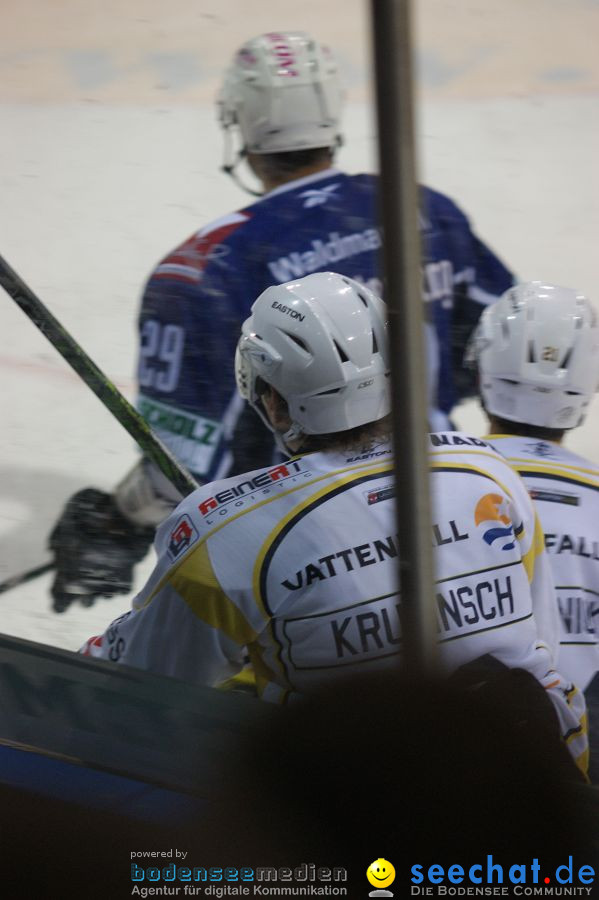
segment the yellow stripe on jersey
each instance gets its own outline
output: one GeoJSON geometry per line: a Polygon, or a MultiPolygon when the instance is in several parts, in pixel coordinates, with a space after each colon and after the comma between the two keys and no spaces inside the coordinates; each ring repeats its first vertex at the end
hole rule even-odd
{"type": "Polygon", "coordinates": [[[599,478],[599,473],[597,469],[590,469],[559,462],[547,462],[543,459],[534,458],[534,459],[515,457],[506,457],[510,463],[515,462],[525,464],[528,468],[532,467],[535,468],[538,466],[543,470],[552,468],[556,471],[562,470],[567,473],[581,474],[594,476],[596,480],[599,478]]]}
{"type": "Polygon", "coordinates": [[[429,451],[429,457],[456,455],[471,455],[488,457],[509,468],[506,458],[499,453],[492,450],[484,450],[471,447],[461,447],[451,449],[447,448],[429,451]]]}
{"type": "MultiPolygon", "coordinates": [[[[248,647],[248,650],[252,666],[255,672],[257,695],[261,698],[267,685],[277,685],[282,693],[286,690],[278,682],[277,677],[265,661],[263,657],[263,649],[257,642],[248,647]]],[[[290,685],[284,668],[279,660],[277,660],[281,673],[286,685],[290,685]]],[[[274,635],[269,635],[278,648],[280,647],[274,639],[274,635]]]]}
{"type": "Polygon", "coordinates": [[[534,533],[531,546],[527,552],[523,554],[522,561],[526,570],[529,582],[533,581],[536,560],[540,554],[544,552],[545,546],[545,542],[543,530],[536,512],[535,513],[535,522],[534,533]]]}
{"type": "MultiPolygon", "coordinates": [[[[387,463],[367,469],[363,467],[358,470],[353,470],[350,475],[324,487],[296,506],[277,525],[267,537],[256,559],[253,576],[253,590],[256,604],[265,618],[269,616],[265,605],[261,587],[263,565],[268,552],[279,536],[306,508],[324,498],[327,494],[343,486],[366,476],[392,472],[391,464],[387,463]]],[[[430,470],[441,469],[452,469],[471,472],[492,481],[513,500],[511,492],[500,480],[487,471],[469,463],[438,462],[430,461],[429,466],[430,470]]],[[[533,545],[526,555],[527,559],[526,571],[531,581],[534,570],[534,562],[539,551],[533,552],[537,542],[533,539],[533,545]]],[[[489,456],[497,460],[496,454],[473,450],[468,452],[489,456]]],[[[429,455],[446,457],[451,451],[441,451],[429,455]]],[[[461,447],[454,455],[464,455],[464,451],[461,447]]],[[[518,536],[521,541],[525,534],[521,533],[518,536]]],[[[509,470],[504,460],[499,459],[505,466],[509,470]]]]}
{"type": "MultiPolygon", "coordinates": [[[[204,535],[193,545],[188,554],[183,556],[180,561],[172,566],[160,580],[146,600],[136,608],[141,609],[148,605],[167,583],[172,583],[172,579],[179,568],[183,565],[216,533],[242,516],[253,513],[257,509],[282,498],[290,495],[311,485],[316,484],[344,472],[353,472],[357,474],[362,474],[365,468],[372,462],[349,467],[344,467],[318,476],[310,480],[309,479],[282,492],[259,501],[246,509],[239,511],[217,525],[204,535]]],[[[386,467],[391,471],[393,462],[387,462],[386,467]]]]}
{"type": "Polygon", "coordinates": [[[241,671],[219,683],[215,685],[216,689],[226,692],[238,692],[247,693],[255,696],[257,693],[257,687],[256,674],[254,670],[250,665],[246,665],[241,671]]]}
{"type": "Polygon", "coordinates": [[[588,748],[580,754],[574,761],[576,766],[578,767],[584,777],[586,782],[590,784],[590,779],[588,774],[590,757],[590,749],[588,748]]]}
{"type": "MultiPolygon", "coordinates": [[[[589,750],[588,739],[588,717],[583,700],[583,710],[578,719],[578,727],[569,730],[566,734],[562,734],[562,741],[568,746],[576,765],[582,773],[588,783],[589,750]],[[574,757],[576,752],[575,747],[578,742],[584,749],[574,757]]],[[[568,706],[580,706],[581,695],[577,687],[572,684],[567,687],[560,688],[560,692],[564,697],[568,706]]],[[[552,685],[545,684],[544,686],[547,691],[552,685]]],[[[564,723],[560,722],[563,730],[564,723]]]]}
{"type": "Polygon", "coordinates": [[[182,598],[196,616],[207,624],[222,631],[226,636],[240,645],[246,645],[255,640],[258,635],[239,609],[224,592],[216,578],[209,559],[207,548],[205,543],[195,547],[195,552],[189,555],[175,571],[170,573],[167,581],[182,598]]]}
{"type": "MultiPolygon", "coordinates": [[[[588,717],[586,711],[580,719],[580,730],[574,730],[571,734],[564,738],[564,742],[567,746],[580,742],[586,745],[585,749],[574,759],[576,765],[580,770],[588,783],[589,780],[588,775],[590,756],[590,749],[588,745],[588,717]]],[[[566,702],[570,703],[570,699],[566,702]]]]}
{"type": "Polygon", "coordinates": [[[582,470],[573,469],[572,471],[566,471],[564,467],[538,465],[536,461],[532,464],[524,465],[520,465],[520,461],[515,459],[507,458],[507,460],[519,474],[524,473],[532,477],[536,476],[541,477],[545,475],[552,475],[571,483],[578,484],[595,488],[599,486],[599,480],[597,477],[593,478],[588,478],[578,473],[582,470]],[[518,461],[518,465],[514,464],[518,461]]]}
{"type": "MultiPolygon", "coordinates": [[[[597,468],[587,468],[560,462],[545,462],[544,458],[534,457],[504,456],[511,463],[521,463],[526,464],[527,468],[543,467],[539,471],[550,471],[552,466],[554,474],[558,474],[560,469],[568,472],[588,474],[595,477],[595,484],[599,476],[599,472],[597,468]]],[[[504,439],[510,440],[519,436],[509,435],[487,435],[482,439],[488,441],[494,440],[496,441],[504,439]]],[[[556,449],[560,449],[560,445],[556,445],[556,449]]]]}
{"type": "MultiPolygon", "coordinates": [[[[591,468],[587,468],[583,466],[578,466],[563,462],[558,462],[538,457],[524,457],[505,455],[504,458],[515,468],[519,469],[524,467],[528,470],[537,470],[539,473],[546,472],[559,475],[588,475],[593,476],[592,480],[588,482],[581,476],[582,483],[598,484],[599,472],[598,467],[591,468]]],[[[511,439],[515,436],[497,435],[491,435],[484,438],[486,440],[492,440],[511,439]]],[[[556,445],[556,449],[559,449],[559,445],[556,445]]]]}
{"type": "Polygon", "coordinates": [[[308,497],[293,508],[284,518],[279,521],[263,543],[255,561],[253,576],[253,591],[256,604],[265,617],[269,619],[261,589],[262,571],[265,559],[269,551],[279,536],[304,510],[323,499],[329,493],[336,491],[341,487],[352,483],[370,475],[376,475],[393,472],[392,467],[388,461],[368,469],[361,468],[358,472],[353,471],[344,478],[336,479],[332,484],[328,484],[308,497]]]}
{"type": "MultiPolygon", "coordinates": [[[[470,471],[492,481],[513,500],[512,494],[506,486],[494,475],[485,470],[474,465],[462,462],[458,463],[444,462],[431,462],[429,468],[434,471],[436,469],[454,469],[470,471]]],[[[477,452],[482,455],[492,456],[496,461],[498,456],[478,451],[468,451],[471,452],[477,452]]],[[[431,453],[430,456],[444,455],[443,456],[449,455],[450,450],[442,454],[435,453],[431,453]]],[[[499,462],[505,462],[502,458],[499,462]]]]}

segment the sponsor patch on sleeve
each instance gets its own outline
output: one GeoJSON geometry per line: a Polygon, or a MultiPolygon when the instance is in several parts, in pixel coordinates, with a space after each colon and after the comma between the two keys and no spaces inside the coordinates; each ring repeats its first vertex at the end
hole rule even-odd
{"type": "Polygon", "coordinates": [[[574,506],[579,506],[580,502],[580,497],[572,493],[567,493],[550,490],[543,490],[535,488],[530,488],[529,493],[532,499],[536,501],[544,501],[564,504],[574,506]]]}
{"type": "Polygon", "coordinates": [[[372,505],[385,500],[395,497],[395,485],[372,490],[365,493],[365,495],[368,505],[372,505]]]}
{"type": "Polygon", "coordinates": [[[198,539],[199,535],[190,517],[184,513],[179,519],[170,535],[167,550],[168,556],[173,560],[178,558],[198,539]]]}

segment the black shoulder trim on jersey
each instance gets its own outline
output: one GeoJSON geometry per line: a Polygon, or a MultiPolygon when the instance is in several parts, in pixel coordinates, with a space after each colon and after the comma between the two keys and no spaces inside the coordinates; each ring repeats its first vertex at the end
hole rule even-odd
{"type": "Polygon", "coordinates": [[[568,476],[555,474],[539,470],[528,470],[517,468],[516,470],[521,477],[535,477],[553,480],[573,484],[593,490],[599,490],[599,484],[593,484],[589,481],[578,479],[568,476]]]}
{"type": "Polygon", "coordinates": [[[289,692],[294,690],[294,687],[290,679],[288,667],[283,657],[283,645],[277,633],[274,616],[270,618],[270,629],[272,638],[277,648],[277,659],[283,671],[283,674],[286,680],[288,689],[285,695],[284,703],[288,696],[289,692]]]}
{"type": "Polygon", "coordinates": [[[562,736],[562,741],[567,742],[572,736],[583,733],[583,727],[581,724],[579,727],[573,728],[569,730],[562,736]]]}
{"type": "Polygon", "coordinates": [[[353,488],[357,485],[384,477],[387,473],[378,471],[370,474],[357,477],[348,482],[332,487],[331,490],[320,496],[299,511],[297,515],[286,524],[277,535],[265,554],[260,571],[259,587],[262,603],[267,614],[272,618],[273,613],[269,605],[266,586],[266,581],[270,563],[280,543],[289,533],[298,522],[320,505],[328,501],[333,497],[353,488]]]}
{"type": "Polygon", "coordinates": [[[386,659],[392,657],[397,657],[399,652],[397,649],[392,651],[363,659],[351,659],[344,663],[309,666],[297,666],[294,662],[294,665],[298,671],[335,670],[342,668],[355,667],[379,662],[382,659],[386,659]]]}
{"type": "Polygon", "coordinates": [[[285,624],[290,622],[303,621],[310,619],[322,618],[335,613],[340,613],[355,609],[365,605],[394,597],[399,596],[399,591],[392,591],[392,592],[375,597],[353,603],[340,607],[336,607],[332,610],[324,610],[323,612],[315,613],[299,617],[286,617],[285,624]]]}
{"type": "Polygon", "coordinates": [[[490,475],[476,469],[467,467],[441,466],[436,465],[430,469],[432,474],[439,472],[446,472],[459,473],[473,475],[477,475],[488,480],[492,481],[495,485],[500,486],[495,478],[490,475]]]}
{"type": "MultiPolygon", "coordinates": [[[[555,590],[560,590],[579,591],[592,594],[595,596],[599,597],[599,592],[593,590],[589,588],[583,586],[571,585],[555,585],[555,590]]],[[[592,615],[599,614],[599,609],[597,613],[593,613],[592,615]]]]}
{"type": "Polygon", "coordinates": [[[596,652],[597,645],[597,641],[578,641],[560,640],[560,646],[583,646],[592,647],[596,652]]]}

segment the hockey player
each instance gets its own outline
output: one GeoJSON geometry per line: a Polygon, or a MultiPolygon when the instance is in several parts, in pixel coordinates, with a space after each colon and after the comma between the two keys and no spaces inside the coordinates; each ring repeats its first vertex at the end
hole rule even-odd
{"type": "MultiPolygon", "coordinates": [[[[265,464],[272,456],[272,438],[248,408],[241,414],[243,405],[235,388],[232,362],[239,329],[255,297],[269,285],[333,268],[381,292],[379,261],[381,234],[376,211],[377,177],[370,175],[347,175],[332,166],[341,139],[341,89],[336,64],[330,53],[302,32],[269,33],[244,44],[226,74],[218,105],[220,123],[225,135],[225,170],[236,176],[237,163],[244,159],[262,186],[263,195],[255,203],[208,224],[165,257],[151,274],[143,295],[140,319],[139,383],[138,408],[181,462],[202,482],[265,464]]],[[[458,334],[460,369],[464,343],[485,304],[494,301],[512,282],[511,274],[470,229],[467,219],[450,199],[423,186],[421,196],[422,277],[432,384],[437,386],[430,410],[431,429],[448,428],[447,416],[460,394],[453,379],[452,342],[458,334]]],[[[57,572],[52,590],[55,610],[62,611],[77,597],[88,604],[98,596],[130,591],[133,564],[145,554],[155,527],[177,500],[154,468],[142,462],[111,496],[88,489],[72,497],[51,537],[57,572]]]]}
{"type": "Polygon", "coordinates": [[[599,780],[599,685],[595,676],[599,666],[598,618],[599,614],[599,466],[562,446],[565,433],[583,423],[593,394],[599,386],[599,320],[591,303],[575,290],[538,281],[516,285],[483,314],[469,353],[478,363],[482,404],[489,418],[491,435],[487,438],[522,476],[536,505],[545,536],[545,542],[555,581],[560,625],[560,651],[557,667],[583,690],[587,688],[590,723],[592,775],[599,780]]]}
{"type": "MultiPolygon", "coordinates": [[[[331,678],[381,670],[395,665],[401,642],[396,574],[399,551],[394,526],[394,489],[389,434],[388,353],[385,304],[367,288],[342,274],[320,273],[267,289],[254,304],[237,346],[236,379],[241,395],[251,403],[287,454],[293,454],[288,461],[205,485],[185,499],[157,531],[158,566],[128,612],[83,648],[89,654],[211,686],[239,670],[247,647],[262,698],[284,703],[290,694],[307,692],[331,678]]],[[[554,705],[574,758],[584,760],[586,743],[583,697],[553,669],[552,648],[556,641],[557,615],[543,538],[524,485],[505,460],[481,440],[449,431],[430,435],[430,461],[434,511],[431,537],[435,550],[438,641],[448,671],[488,654],[507,666],[526,669],[544,686],[554,705]]]]}

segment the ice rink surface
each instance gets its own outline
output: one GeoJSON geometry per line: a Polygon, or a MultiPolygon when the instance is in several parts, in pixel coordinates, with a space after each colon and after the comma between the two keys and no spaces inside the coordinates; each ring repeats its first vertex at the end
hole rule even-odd
{"type": "MultiPolygon", "coordinates": [[[[246,204],[249,199],[220,173],[221,137],[214,118],[213,101],[223,66],[241,41],[265,30],[304,28],[336,49],[347,85],[346,142],[337,162],[350,172],[375,170],[376,149],[369,90],[367,5],[356,0],[292,3],[287,0],[171,0],[86,0],[4,0],[0,60],[0,251],[106,373],[133,400],[136,313],[142,283],[159,256],[213,218],[246,204]]],[[[471,217],[478,232],[523,279],[539,278],[579,288],[599,302],[599,194],[596,171],[599,146],[599,64],[595,50],[599,27],[599,2],[592,0],[418,0],[416,31],[420,168],[422,181],[452,196],[471,217]]],[[[0,580],[46,561],[47,534],[69,495],[88,484],[110,489],[136,458],[132,441],[4,292],[0,304],[0,351],[2,438],[0,445],[0,580]]],[[[48,576],[1,595],[0,631],[73,650],[129,606],[126,596],[56,615],[50,612],[48,576]]],[[[570,436],[569,447],[599,462],[599,407],[596,403],[586,424],[570,436]]],[[[461,406],[456,417],[462,429],[481,434],[486,424],[474,403],[461,406]]],[[[149,556],[136,577],[139,586],[153,563],[149,556]]]]}

